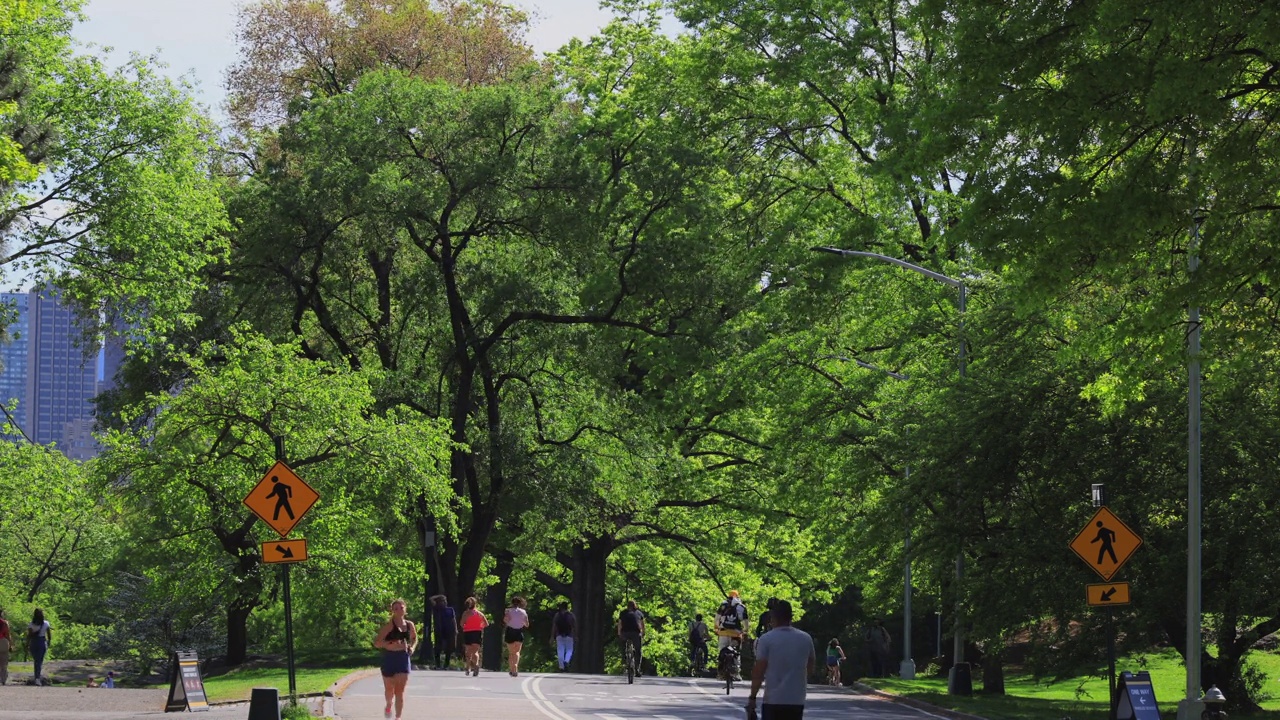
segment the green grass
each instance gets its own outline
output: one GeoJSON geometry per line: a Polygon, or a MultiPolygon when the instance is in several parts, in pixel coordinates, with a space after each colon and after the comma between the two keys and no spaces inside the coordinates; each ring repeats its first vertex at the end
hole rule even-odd
{"type": "MultiPolygon", "coordinates": [[[[286,668],[260,667],[259,668],[239,669],[204,679],[206,694],[210,702],[223,702],[249,699],[252,689],[256,687],[274,687],[278,689],[282,698],[288,693],[288,674],[286,668]]],[[[297,667],[295,671],[296,688],[299,694],[316,693],[326,690],[335,682],[353,671],[351,667],[333,668],[297,667]]]]}
{"type": "MultiPolygon", "coordinates": [[[[1048,679],[1038,681],[1024,673],[1006,672],[1006,696],[982,696],[980,670],[975,667],[974,696],[966,697],[947,695],[946,678],[920,677],[912,681],[893,679],[862,679],[864,683],[885,691],[921,700],[938,706],[972,714],[992,720],[1057,720],[1068,717],[1074,720],[1105,720],[1108,713],[1108,685],[1106,676],[1073,678],[1052,682],[1048,679]]],[[[1117,664],[1117,671],[1147,671],[1151,676],[1154,691],[1164,717],[1176,717],[1177,704],[1184,694],[1185,672],[1180,656],[1171,650],[1123,658],[1117,664]]],[[[1263,692],[1280,692],[1274,684],[1280,672],[1280,656],[1257,651],[1248,657],[1267,675],[1268,683],[1263,692]]],[[[1264,712],[1248,716],[1260,720],[1280,720],[1280,699],[1274,698],[1261,702],[1264,712]]]]}

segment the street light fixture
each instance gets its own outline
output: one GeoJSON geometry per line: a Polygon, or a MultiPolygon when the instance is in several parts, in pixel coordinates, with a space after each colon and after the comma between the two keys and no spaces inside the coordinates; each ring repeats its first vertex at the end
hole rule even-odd
{"type": "MultiPolygon", "coordinates": [[[[934,280],[957,288],[959,292],[958,310],[959,314],[959,374],[962,379],[966,376],[967,359],[963,324],[966,307],[966,287],[963,281],[893,257],[872,252],[848,250],[827,246],[811,247],[812,251],[839,255],[843,257],[864,257],[878,260],[902,267],[934,280]]],[[[957,596],[953,653],[953,664],[948,681],[948,693],[953,694],[971,694],[971,676],[964,661],[964,615],[961,603],[957,596]]],[[[957,557],[956,567],[957,593],[963,577],[964,559],[962,551],[957,557]]]]}

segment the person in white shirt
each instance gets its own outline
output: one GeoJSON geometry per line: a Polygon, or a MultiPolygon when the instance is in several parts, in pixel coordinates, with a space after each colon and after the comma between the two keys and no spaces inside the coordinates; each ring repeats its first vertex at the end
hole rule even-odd
{"type": "Polygon", "coordinates": [[[780,599],[771,611],[772,629],[758,639],[747,707],[749,715],[754,715],[757,697],[762,684],[767,686],[761,712],[761,720],[802,720],[807,687],[807,679],[814,669],[816,654],[812,637],[807,633],[791,626],[793,612],[790,603],[780,599]]]}

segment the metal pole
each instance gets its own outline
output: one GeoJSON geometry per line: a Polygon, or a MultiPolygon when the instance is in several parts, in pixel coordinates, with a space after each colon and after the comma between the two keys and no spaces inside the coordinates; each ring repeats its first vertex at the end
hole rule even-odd
{"type": "Polygon", "coordinates": [[[285,622],[285,627],[287,648],[288,682],[289,695],[291,704],[296,704],[297,700],[296,677],[292,615],[290,574],[291,564],[285,563],[282,568],[283,575],[285,622]]]}
{"type": "MultiPolygon", "coordinates": [[[[283,583],[283,594],[285,621],[289,697],[291,704],[297,704],[296,675],[292,615],[290,563],[282,564],[283,583]]],[[[285,458],[285,451],[284,438],[281,434],[273,437],[276,454],[276,460],[283,462],[285,458]]]]}
{"type": "Polygon", "coordinates": [[[1109,677],[1109,709],[1108,716],[1109,720],[1115,720],[1116,716],[1116,650],[1114,620],[1114,609],[1108,607],[1108,621],[1107,625],[1108,643],[1109,677]]]}
{"type": "MultiPolygon", "coordinates": [[[[962,549],[957,555],[955,568],[956,590],[953,654],[953,666],[949,674],[948,689],[949,694],[968,694],[966,684],[960,678],[960,669],[964,663],[964,626],[965,618],[961,596],[964,572],[964,557],[962,549]]],[[[964,332],[964,320],[967,296],[966,287],[963,282],[959,282],[959,374],[962,382],[966,375],[967,363],[967,356],[964,332]]],[[[962,490],[957,479],[957,501],[962,490]]]]}
{"type": "MultiPolygon", "coordinates": [[[[912,596],[911,563],[910,551],[911,545],[911,513],[909,504],[904,514],[904,588],[903,655],[900,665],[900,678],[904,680],[911,680],[915,678],[916,669],[912,654],[912,596]]],[[[904,478],[909,488],[910,467],[909,463],[904,466],[904,478]]],[[[909,435],[909,426],[904,432],[909,435]]]]}
{"type": "MultiPolygon", "coordinates": [[[[1179,717],[1196,718],[1202,709],[1200,699],[1202,641],[1201,637],[1202,609],[1201,580],[1201,536],[1202,514],[1201,489],[1201,399],[1200,338],[1201,328],[1199,306],[1193,305],[1189,308],[1188,367],[1188,512],[1186,650],[1186,697],[1179,709],[1179,717]]],[[[1199,219],[1193,221],[1188,264],[1189,274],[1193,276],[1198,267],[1199,219]]]]}

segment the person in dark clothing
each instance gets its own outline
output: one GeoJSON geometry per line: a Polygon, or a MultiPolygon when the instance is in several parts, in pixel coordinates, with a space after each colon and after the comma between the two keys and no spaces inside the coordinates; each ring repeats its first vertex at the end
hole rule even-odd
{"type": "Polygon", "coordinates": [[[458,635],[458,628],[454,609],[448,605],[446,596],[442,594],[432,597],[431,620],[433,628],[433,646],[436,669],[450,669],[452,653],[456,650],[458,635]]]}
{"type": "Polygon", "coordinates": [[[644,618],[635,601],[627,601],[627,607],[620,613],[617,625],[618,636],[622,642],[624,653],[628,643],[634,644],[635,650],[636,676],[640,675],[639,669],[642,661],[642,643],[645,630],[644,618]]]}
{"type": "Polygon", "coordinates": [[[552,645],[555,647],[558,667],[562,671],[568,667],[573,655],[576,632],[576,619],[567,602],[560,602],[552,623],[552,645]]]}

